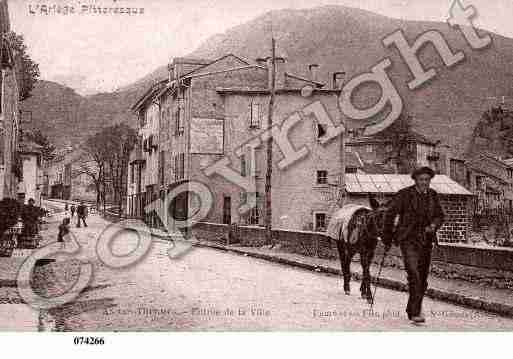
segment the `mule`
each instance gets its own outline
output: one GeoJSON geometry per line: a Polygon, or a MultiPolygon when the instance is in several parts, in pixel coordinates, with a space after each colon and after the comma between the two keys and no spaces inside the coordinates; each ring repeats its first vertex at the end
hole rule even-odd
{"type": "Polygon", "coordinates": [[[370,269],[379,237],[383,234],[384,217],[386,206],[382,205],[373,197],[369,197],[370,210],[367,208],[360,208],[354,212],[347,225],[347,239],[341,238],[341,232],[337,241],[338,250],[343,276],[345,295],[350,295],[350,288],[351,272],[350,268],[353,256],[357,253],[360,255],[360,261],[362,269],[362,279],[360,289],[361,297],[372,304],[373,298],[371,287],[371,280],[370,269]],[[353,244],[348,240],[356,234],[356,239],[353,244]]]}

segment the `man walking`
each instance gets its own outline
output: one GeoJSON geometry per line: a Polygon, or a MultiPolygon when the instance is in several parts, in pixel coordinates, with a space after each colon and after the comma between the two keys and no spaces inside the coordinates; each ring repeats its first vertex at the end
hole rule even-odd
{"type": "Polygon", "coordinates": [[[422,323],[426,321],[422,313],[422,302],[428,285],[427,281],[429,273],[433,243],[436,243],[436,232],[442,224],[444,216],[436,191],[430,188],[430,183],[435,174],[431,168],[423,167],[414,171],[412,175],[415,185],[399,190],[387,211],[385,217],[383,241],[387,251],[393,243],[400,246],[407,276],[409,291],[409,297],[406,311],[409,319],[415,323],[422,323]],[[394,233],[394,222],[398,216],[397,226],[394,233]]]}
{"type": "Polygon", "coordinates": [[[72,204],[70,208],[71,214],[71,218],[75,217],[74,216],[75,210],[75,206],[73,205],[72,204]]]}
{"type": "Polygon", "coordinates": [[[87,208],[82,201],[79,205],[77,208],[77,228],[80,228],[81,226],[81,219],[85,228],[86,226],[87,228],[87,224],[85,220],[87,216],[87,208]]]}

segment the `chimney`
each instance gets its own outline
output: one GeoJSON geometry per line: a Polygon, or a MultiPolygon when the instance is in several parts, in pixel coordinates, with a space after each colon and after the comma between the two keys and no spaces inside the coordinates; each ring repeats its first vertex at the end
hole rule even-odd
{"type": "Polygon", "coordinates": [[[310,64],[309,66],[308,64],[309,77],[312,82],[316,82],[317,80],[319,64],[310,64]]]}
{"type": "Polygon", "coordinates": [[[346,73],[342,71],[337,72],[333,73],[332,78],[332,89],[341,89],[343,84],[344,78],[346,73]]]}
{"type": "MultiPolygon", "coordinates": [[[[285,80],[285,71],[286,59],[283,57],[275,57],[275,67],[276,71],[275,82],[275,87],[276,89],[280,89],[285,88],[286,85],[285,80]]],[[[269,80],[269,88],[271,88],[272,74],[272,56],[267,59],[268,66],[269,80]]]]}

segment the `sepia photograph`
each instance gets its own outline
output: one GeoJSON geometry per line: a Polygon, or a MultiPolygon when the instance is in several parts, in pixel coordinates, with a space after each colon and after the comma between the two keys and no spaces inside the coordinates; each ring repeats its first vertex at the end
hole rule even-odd
{"type": "Polygon", "coordinates": [[[109,334],[136,332],[217,332],[283,332],[385,332],[391,334],[429,332],[513,332],[513,8],[512,0],[263,0],[256,2],[225,0],[0,0],[0,332],[21,335],[58,332],[67,345],[95,347],[109,345],[109,334]]]}

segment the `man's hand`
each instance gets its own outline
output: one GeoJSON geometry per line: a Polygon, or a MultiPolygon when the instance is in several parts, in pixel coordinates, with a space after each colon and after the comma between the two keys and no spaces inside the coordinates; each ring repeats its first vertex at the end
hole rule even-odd
{"type": "Polygon", "coordinates": [[[388,238],[382,238],[381,240],[384,246],[385,250],[385,252],[388,252],[390,249],[392,245],[392,240],[388,238]]]}

